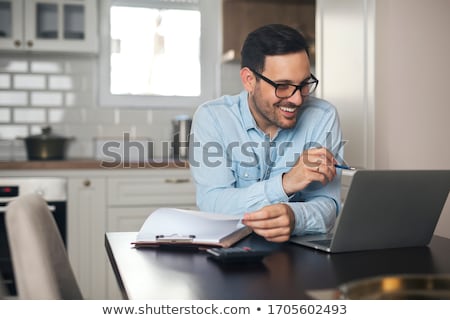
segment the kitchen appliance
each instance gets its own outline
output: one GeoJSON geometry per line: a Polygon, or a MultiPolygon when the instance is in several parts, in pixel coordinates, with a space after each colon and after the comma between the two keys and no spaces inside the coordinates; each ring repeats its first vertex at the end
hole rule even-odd
{"type": "Polygon", "coordinates": [[[70,141],[74,139],[73,137],[65,137],[57,135],[52,133],[51,127],[44,127],[41,134],[29,136],[23,139],[25,142],[28,160],[64,160],[66,157],[66,152],[70,141]]]}
{"type": "Polygon", "coordinates": [[[179,115],[173,119],[172,124],[173,135],[172,152],[172,157],[176,160],[184,160],[188,159],[189,155],[189,139],[192,121],[190,117],[186,115],[179,115]]]}
{"type": "Polygon", "coordinates": [[[0,270],[5,284],[11,296],[15,296],[17,293],[15,284],[13,268],[10,253],[4,216],[8,202],[21,195],[32,193],[40,194],[44,198],[48,204],[49,208],[53,215],[64,242],[66,245],[67,237],[67,179],[59,177],[37,177],[33,178],[23,177],[11,177],[9,178],[0,178],[0,270]]]}

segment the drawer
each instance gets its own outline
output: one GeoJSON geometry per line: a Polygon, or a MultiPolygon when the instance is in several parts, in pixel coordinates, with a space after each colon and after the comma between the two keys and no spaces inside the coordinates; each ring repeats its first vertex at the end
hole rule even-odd
{"type": "Polygon", "coordinates": [[[177,206],[183,204],[195,204],[195,186],[188,170],[184,170],[180,172],[174,172],[167,169],[162,171],[168,171],[162,174],[157,174],[143,178],[112,178],[108,179],[108,206],[162,206],[177,206]]]}
{"type": "MultiPolygon", "coordinates": [[[[158,207],[148,206],[143,207],[113,207],[108,209],[107,220],[107,232],[136,232],[140,230],[145,221],[152,212],[159,208],[158,207]]],[[[180,209],[195,210],[199,210],[193,205],[187,205],[180,207],[180,209]]]]}

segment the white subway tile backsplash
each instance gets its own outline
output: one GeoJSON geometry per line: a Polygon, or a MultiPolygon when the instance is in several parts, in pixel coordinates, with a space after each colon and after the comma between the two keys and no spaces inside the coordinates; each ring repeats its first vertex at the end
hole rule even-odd
{"type": "Polygon", "coordinates": [[[152,117],[152,116],[148,114],[153,112],[151,110],[141,109],[128,109],[124,108],[119,110],[120,114],[119,118],[119,122],[122,124],[149,124],[149,118],[151,121],[152,117]]]}
{"type": "Polygon", "coordinates": [[[63,67],[61,63],[57,61],[56,62],[50,61],[32,61],[31,64],[31,72],[36,73],[62,73],[63,71],[63,67]]]}
{"type": "Polygon", "coordinates": [[[32,92],[31,95],[31,105],[34,106],[63,106],[63,94],[59,92],[32,92]]]}
{"type": "Polygon", "coordinates": [[[65,61],[65,73],[72,74],[87,74],[89,75],[94,73],[92,72],[96,72],[96,60],[87,58],[85,59],[74,59],[65,61]]]}
{"type": "Polygon", "coordinates": [[[124,136],[124,133],[129,133],[131,138],[132,137],[136,137],[136,131],[135,126],[131,125],[102,125],[99,129],[99,137],[106,138],[119,138],[124,136]]]}
{"type": "Polygon", "coordinates": [[[74,82],[72,77],[64,75],[52,75],[54,76],[49,76],[49,89],[52,90],[73,90],[74,88],[74,82]]]}
{"type": "Polygon", "coordinates": [[[3,89],[9,89],[11,85],[11,81],[10,76],[9,74],[0,74],[0,88],[3,89]]]}
{"type": "Polygon", "coordinates": [[[177,116],[182,115],[186,115],[190,117],[194,114],[195,108],[189,108],[177,109],[171,108],[169,109],[161,109],[153,110],[153,115],[154,123],[168,126],[170,127],[172,122],[177,116]]]}
{"type": "Polygon", "coordinates": [[[84,121],[89,124],[114,124],[115,120],[114,113],[113,113],[108,109],[93,108],[91,109],[84,109],[85,114],[85,118],[84,121]]]}
{"type": "Polygon", "coordinates": [[[44,109],[27,108],[23,108],[17,109],[17,108],[13,110],[13,114],[14,122],[17,123],[42,123],[46,122],[46,113],[44,109]]]}
{"type": "Polygon", "coordinates": [[[96,85],[94,82],[94,78],[91,76],[81,76],[79,77],[80,87],[80,91],[88,93],[92,93],[95,90],[97,90],[96,85]]]}
{"type": "Polygon", "coordinates": [[[86,125],[78,123],[73,123],[75,124],[66,124],[65,127],[64,134],[71,137],[75,137],[75,141],[84,140],[92,140],[92,138],[96,136],[97,132],[97,126],[95,125],[86,125]]]}
{"type": "Polygon", "coordinates": [[[26,137],[28,134],[28,130],[26,125],[0,125],[0,139],[15,139],[18,137],[26,137]]]}
{"type": "Polygon", "coordinates": [[[66,110],[58,109],[53,109],[48,111],[48,119],[49,123],[61,123],[63,122],[65,118],[65,114],[64,111],[66,110]]]}
{"type": "Polygon", "coordinates": [[[84,140],[78,139],[72,142],[71,142],[68,148],[67,152],[67,156],[69,159],[80,158],[93,158],[94,146],[92,139],[84,140]]]}
{"type": "Polygon", "coordinates": [[[44,75],[15,75],[13,79],[14,87],[14,89],[34,89],[38,90],[41,89],[45,89],[46,85],[46,80],[44,75]]]}
{"type": "Polygon", "coordinates": [[[8,161],[13,160],[13,141],[11,140],[0,140],[0,161],[8,161]]]}
{"type": "Polygon", "coordinates": [[[5,108],[1,108],[0,111],[0,123],[9,123],[11,120],[11,113],[10,109],[5,108]]]}
{"type": "Polygon", "coordinates": [[[45,126],[41,125],[34,125],[30,126],[30,135],[35,135],[42,134],[42,128],[45,126]]]}
{"type": "Polygon", "coordinates": [[[94,107],[95,104],[94,99],[94,95],[92,94],[87,94],[83,92],[76,92],[78,93],[70,92],[66,92],[64,96],[64,98],[65,106],[70,107],[79,107],[83,108],[87,107],[90,108],[94,107]]]}
{"type": "Polygon", "coordinates": [[[26,106],[28,102],[27,99],[27,94],[26,92],[16,91],[0,91],[0,106],[26,106]]]}
{"type": "Polygon", "coordinates": [[[48,120],[50,123],[71,124],[79,124],[83,122],[83,120],[82,113],[83,113],[82,109],[74,108],[65,108],[63,109],[49,109],[48,112],[48,120]]]}
{"type": "MultiPolygon", "coordinates": [[[[167,150],[171,141],[172,127],[171,122],[177,115],[184,114],[192,115],[196,108],[183,109],[105,108],[99,106],[97,100],[97,72],[98,62],[96,57],[41,55],[20,55],[10,54],[9,57],[0,56],[0,139],[13,139],[19,136],[23,137],[42,133],[42,127],[50,124],[55,134],[75,138],[69,149],[69,157],[74,158],[94,157],[94,139],[98,137],[123,138],[124,133],[129,133],[132,138],[150,138],[154,143],[155,155],[167,156],[167,150]]],[[[17,160],[26,156],[23,144],[17,147],[7,144],[0,146],[0,160],[5,158],[17,160]],[[12,159],[10,149],[14,149],[12,159]]],[[[21,140],[11,140],[15,142],[24,142],[21,140]]]]}
{"type": "Polygon", "coordinates": [[[9,139],[7,140],[0,140],[0,160],[4,161],[25,160],[26,158],[26,153],[25,149],[24,142],[23,140],[17,140],[9,139]]]}
{"type": "Polygon", "coordinates": [[[24,60],[15,60],[15,58],[2,58],[4,57],[0,58],[0,72],[16,72],[20,73],[29,71],[28,70],[28,62],[24,60]]]}

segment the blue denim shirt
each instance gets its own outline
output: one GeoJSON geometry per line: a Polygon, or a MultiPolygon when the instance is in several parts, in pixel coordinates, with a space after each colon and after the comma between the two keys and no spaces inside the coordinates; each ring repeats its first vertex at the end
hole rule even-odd
{"type": "Polygon", "coordinates": [[[318,182],[313,182],[305,189],[288,197],[282,188],[282,174],[290,170],[305,149],[323,146],[330,150],[340,163],[343,156],[342,137],[338,115],[336,109],[329,102],[310,96],[302,104],[296,127],[289,129],[279,129],[273,140],[259,129],[249,109],[247,92],[243,91],[239,95],[222,97],[201,105],[194,114],[190,140],[190,169],[196,185],[197,206],[203,211],[242,215],[247,212],[255,211],[267,205],[278,203],[286,203],[292,207],[296,221],[293,233],[297,235],[303,234],[328,232],[333,226],[340,206],[340,174],[339,169],[336,178],[325,186],[318,182]]]}

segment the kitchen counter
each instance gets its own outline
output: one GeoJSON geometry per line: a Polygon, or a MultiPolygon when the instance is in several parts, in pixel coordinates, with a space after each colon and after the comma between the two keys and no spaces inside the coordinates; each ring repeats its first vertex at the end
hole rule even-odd
{"type": "Polygon", "coordinates": [[[188,161],[183,161],[171,159],[163,159],[142,163],[130,162],[132,163],[121,163],[109,162],[93,159],[67,159],[69,160],[47,161],[0,161],[0,170],[39,170],[44,169],[55,170],[78,169],[86,170],[87,169],[128,169],[133,168],[137,169],[166,168],[174,169],[179,168],[188,168],[189,166],[188,161]]]}

